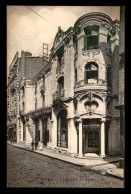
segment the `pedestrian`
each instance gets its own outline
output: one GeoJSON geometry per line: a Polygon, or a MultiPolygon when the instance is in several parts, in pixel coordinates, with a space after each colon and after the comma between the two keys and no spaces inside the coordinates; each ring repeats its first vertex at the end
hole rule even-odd
{"type": "Polygon", "coordinates": [[[40,142],[39,145],[39,149],[41,152],[42,148],[42,142],[40,142]]]}
{"type": "Polygon", "coordinates": [[[34,149],[34,141],[32,139],[31,145],[33,151],[34,149]]]}
{"type": "Polygon", "coordinates": [[[37,150],[38,143],[36,139],[35,144],[35,150],[37,150]]]}

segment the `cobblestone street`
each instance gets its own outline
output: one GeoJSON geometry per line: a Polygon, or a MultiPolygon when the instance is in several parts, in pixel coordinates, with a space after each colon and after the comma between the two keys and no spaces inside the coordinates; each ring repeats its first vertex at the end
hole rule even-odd
{"type": "Polygon", "coordinates": [[[97,173],[90,170],[85,169],[82,167],[77,166],[61,161],[54,159],[41,155],[31,152],[14,147],[8,144],[7,149],[7,187],[33,187],[42,188],[40,187],[47,188],[66,188],[64,187],[71,188],[106,188],[124,188],[124,181],[113,177],[105,176],[98,174],[97,173]]]}

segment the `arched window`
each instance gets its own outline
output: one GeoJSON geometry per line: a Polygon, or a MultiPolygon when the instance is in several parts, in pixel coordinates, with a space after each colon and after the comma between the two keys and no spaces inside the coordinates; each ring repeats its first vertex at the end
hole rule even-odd
{"type": "Polygon", "coordinates": [[[91,62],[85,65],[85,84],[97,84],[98,82],[98,66],[95,62],[91,62]]]}
{"type": "Polygon", "coordinates": [[[63,147],[67,148],[68,146],[68,123],[66,117],[67,119],[67,114],[66,109],[65,111],[64,109],[60,111],[57,117],[57,146],[62,147],[63,147]]]}
{"type": "Polygon", "coordinates": [[[58,90],[59,94],[61,97],[64,96],[64,77],[62,76],[58,79],[57,83],[58,81],[58,90]]]}

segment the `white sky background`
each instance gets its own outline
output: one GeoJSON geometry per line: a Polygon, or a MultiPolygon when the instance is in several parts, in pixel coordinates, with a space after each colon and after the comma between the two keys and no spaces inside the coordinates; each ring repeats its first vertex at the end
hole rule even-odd
{"type": "Polygon", "coordinates": [[[73,27],[77,19],[83,15],[92,12],[101,12],[106,14],[112,18],[112,20],[118,19],[119,21],[120,17],[119,15],[120,10],[120,6],[26,6],[7,6],[7,74],[8,72],[8,68],[13,58],[17,51],[18,51],[20,55],[22,50],[31,52],[33,56],[38,56],[39,54],[38,50],[41,51],[42,51],[42,44],[45,43],[49,44],[49,50],[52,46],[52,44],[56,34],[58,30],[58,26],[61,26],[62,30],[65,31],[71,26],[73,27]],[[39,14],[41,16],[39,16],[27,8],[28,7],[30,8],[39,14]],[[40,50],[39,50],[40,46],[41,48],[40,50]]]}

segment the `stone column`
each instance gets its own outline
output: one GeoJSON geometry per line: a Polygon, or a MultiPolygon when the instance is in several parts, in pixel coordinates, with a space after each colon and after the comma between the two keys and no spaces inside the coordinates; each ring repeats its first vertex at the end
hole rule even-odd
{"type": "Polygon", "coordinates": [[[79,156],[82,156],[83,155],[82,150],[82,121],[81,120],[77,122],[79,122],[79,156]]]}
{"type": "Polygon", "coordinates": [[[100,153],[101,158],[104,158],[105,156],[105,119],[103,119],[105,118],[101,119],[101,155],[100,153]]]}

